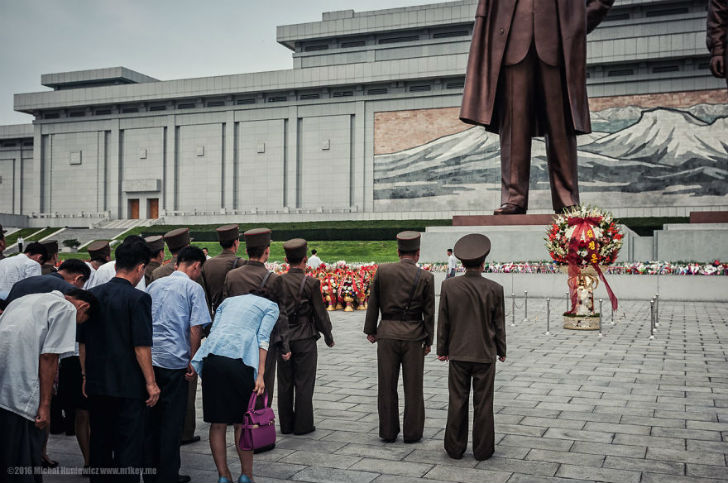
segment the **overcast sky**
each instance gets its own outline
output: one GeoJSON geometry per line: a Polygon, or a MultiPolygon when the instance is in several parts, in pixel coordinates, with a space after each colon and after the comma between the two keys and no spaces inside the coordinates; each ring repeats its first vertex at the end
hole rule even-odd
{"type": "Polygon", "coordinates": [[[276,42],[276,26],[317,21],[324,11],[352,9],[362,11],[435,3],[430,0],[122,0],[0,0],[0,125],[32,122],[32,116],[13,111],[13,94],[49,90],[40,85],[40,74],[117,66],[123,66],[162,80],[285,69],[292,68],[291,51],[276,42]]]}

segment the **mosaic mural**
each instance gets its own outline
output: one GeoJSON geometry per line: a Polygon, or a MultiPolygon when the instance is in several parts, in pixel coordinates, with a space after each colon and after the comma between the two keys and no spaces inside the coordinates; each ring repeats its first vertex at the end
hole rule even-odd
{"type": "MultiPolygon", "coordinates": [[[[605,207],[728,205],[728,104],[699,103],[688,106],[655,107],[652,101],[641,105],[622,105],[591,112],[593,133],[578,137],[579,175],[582,202],[596,203],[605,207]]],[[[481,128],[457,123],[458,108],[380,114],[375,119],[374,196],[377,209],[384,210],[404,208],[428,210],[476,210],[491,209],[500,203],[500,164],[498,136],[481,128]]],[[[531,189],[530,208],[550,209],[551,205],[544,139],[536,138],[532,142],[531,189]]]]}

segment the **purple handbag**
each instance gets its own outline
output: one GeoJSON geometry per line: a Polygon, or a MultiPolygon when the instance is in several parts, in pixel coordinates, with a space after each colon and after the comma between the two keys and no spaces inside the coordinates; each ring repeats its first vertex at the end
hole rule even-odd
{"type": "Polygon", "coordinates": [[[268,396],[266,391],[264,398],[264,404],[262,408],[256,410],[257,394],[253,392],[250,399],[247,412],[244,415],[242,430],[239,445],[241,450],[248,451],[253,451],[257,453],[274,449],[276,440],[275,415],[272,409],[267,406],[268,400],[268,396]]]}

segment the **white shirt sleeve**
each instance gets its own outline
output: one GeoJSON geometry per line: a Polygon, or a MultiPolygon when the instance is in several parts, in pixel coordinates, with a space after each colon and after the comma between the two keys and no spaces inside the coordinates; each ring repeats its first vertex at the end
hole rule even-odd
{"type": "Polygon", "coordinates": [[[64,299],[60,299],[58,303],[54,303],[49,309],[48,314],[48,324],[49,328],[42,346],[41,354],[62,354],[75,351],[76,321],[76,309],[72,304],[64,299]]]}

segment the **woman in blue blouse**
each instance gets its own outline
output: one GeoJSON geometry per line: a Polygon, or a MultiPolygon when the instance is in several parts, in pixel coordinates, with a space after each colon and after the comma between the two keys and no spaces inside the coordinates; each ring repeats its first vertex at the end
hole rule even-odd
{"type": "Polygon", "coordinates": [[[232,483],[232,478],[226,455],[226,432],[228,424],[234,425],[235,440],[242,468],[238,483],[252,482],[253,451],[242,451],[239,446],[243,420],[253,390],[260,396],[265,390],[264,379],[265,363],[270,335],[279,315],[278,305],[266,298],[264,293],[256,293],[227,298],[217,309],[211,332],[192,359],[191,364],[202,378],[203,406],[203,419],[210,424],[209,438],[211,450],[219,475],[218,483],[232,483]]]}

